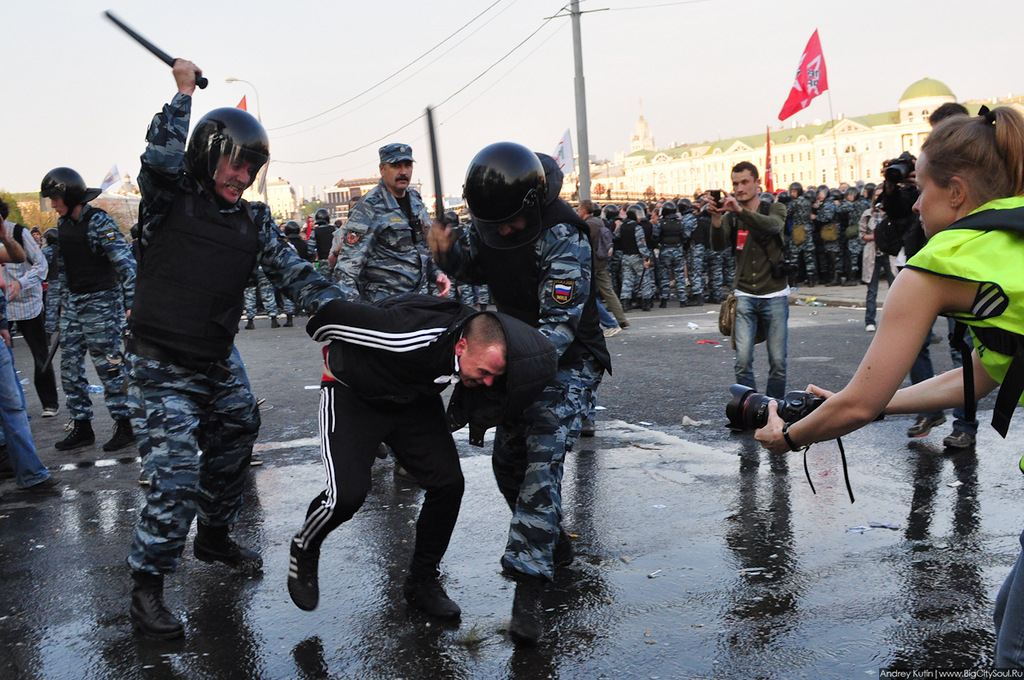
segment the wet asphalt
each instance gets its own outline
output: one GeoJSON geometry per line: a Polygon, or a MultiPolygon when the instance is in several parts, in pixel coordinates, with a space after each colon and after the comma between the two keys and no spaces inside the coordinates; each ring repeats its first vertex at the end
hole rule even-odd
{"type": "MultiPolygon", "coordinates": [[[[98,445],[71,452],[54,451],[67,416],[42,420],[33,388],[25,386],[34,435],[42,459],[62,481],[54,494],[28,494],[0,481],[0,677],[13,679],[258,678],[504,679],[877,678],[880,668],[988,668],[993,644],[992,603],[1020,548],[1022,478],[1017,468],[1024,418],[1018,416],[1004,441],[987,425],[993,404],[983,401],[977,450],[955,453],[941,447],[949,422],[922,439],[907,439],[911,418],[890,418],[843,439],[855,503],[848,498],[836,443],[815,445],[806,457],[815,492],[811,492],[800,456],[772,457],[746,435],[725,429],[724,407],[733,378],[732,355],[717,330],[717,307],[679,309],[674,305],[647,313],[630,312],[631,328],[609,341],[615,372],[600,387],[597,437],[582,440],[566,462],[563,486],[564,524],[573,537],[576,559],[559,573],[544,602],[547,634],[536,648],[519,648],[506,635],[514,589],[499,569],[510,514],[493,481],[487,450],[469,446],[464,433],[457,433],[467,487],[460,518],[443,566],[445,588],[464,611],[459,624],[440,624],[407,607],[401,594],[422,491],[394,481],[390,459],[375,465],[373,489],[362,510],[326,541],[321,557],[319,609],[303,613],[291,603],[286,588],[288,543],[324,480],[315,439],[319,351],[300,327],[271,329],[265,318],[237,337],[256,394],[263,399],[261,434],[236,537],[263,553],[263,577],[245,578],[192,557],[190,540],[178,572],[167,579],[166,600],[187,626],[184,640],[160,642],[137,637],[128,620],[130,580],[125,558],[144,495],[134,448],[107,454],[98,445]]],[[[863,309],[793,305],[790,318],[789,385],[842,387],[873,337],[863,331],[863,309]]],[[[97,441],[108,438],[113,423],[95,394],[97,441]]],[[[946,344],[931,345],[937,371],[951,367],[946,344]]],[[[16,363],[28,378],[31,362],[24,345],[16,342],[16,363]]],[[[759,346],[754,370],[762,383],[768,360],[759,346]]]]}

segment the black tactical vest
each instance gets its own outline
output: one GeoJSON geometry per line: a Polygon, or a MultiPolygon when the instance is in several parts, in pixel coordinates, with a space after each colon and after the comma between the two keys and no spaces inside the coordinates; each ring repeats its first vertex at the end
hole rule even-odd
{"type": "Polygon", "coordinates": [[[91,216],[99,210],[90,206],[84,206],[78,222],[66,216],[58,223],[58,238],[65,267],[67,284],[71,293],[82,294],[114,289],[119,285],[119,280],[112,264],[105,253],[96,253],[90,248],[87,235],[91,216]]]}
{"type": "MultiPolygon", "coordinates": [[[[508,314],[534,327],[538,327],[539,313],[538,288],[541,274],[535,243],[514,249],[494,249],[486,245],[481,238],[479,249],[481,271],[487,272],[487,283],[491,298],[495,303],[499,312],[508,314]]],[[[605,344],[596,306],[596,290],[592,287],[575,334],[575,340],[559,359],[559,367],[577,364],[583,352],[588,350],[607,371],[611,372],[610,356],[605,344]]],[[[562,212],[553,203],[544,207],[544,227],[539,238],[544,238],[544,230],[562,222],[568,223],[579,229],[583,238],[589,240],[589,228],[567,205],[562,212]]]]}
{"type": "Polygon", "coordinates": [[[636,240],[635,230],[639,226],[635,220],[628,220],[619,227],[621,252],[625,255],[636,255],[640,253],[636,240]]]}
{"type": "Polygon", "coordinates": [[[190,193],[180,193],[172,203],[170,214],[153,234],[143,251],[139,262],[135,296],[129,324],[133,336],[166,349],[175,356],[183,359],[215,362],[229,357],[243,308],[243,293],[256,267],[259,244],[259,231],[253,220],[248,204],[243,202],[244,209],[231,213],[221,213],[214,202],[190,193]]]}
{"type": "Polygon", "coordinates": [[[684,242],[683,227],[682,223],[677,218],[669,218],[661,222],[660,245],[664,248],[681,246],[684,242]]]}

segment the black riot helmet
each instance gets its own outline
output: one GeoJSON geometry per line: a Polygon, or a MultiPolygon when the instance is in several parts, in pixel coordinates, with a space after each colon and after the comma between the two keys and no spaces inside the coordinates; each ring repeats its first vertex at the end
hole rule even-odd
{"type": "Polygon", "coordinates": [[[660,214],[662,218],[666,218],[676,216],[677,212],[677,208],[675,203],[671,201],[665,201],[662,206],[660,214]]]}
{"type": "Polygon", "coordinates": [[[688,198],[682,198],[678,204],[679,211],[684,214],[693,212],[695,208],[693,202],[688,198]]]}
{"type": "Polygon", "coordinates": [[[460,222],[458,214],[454,211],[445,211],[443,218],[442,223],[446,225],[450,225],[454,227],[458,226],[460,222]]]}
{"type": "Polygon", "coordinates": [[[484,242],[492,248],[503,249],[515,248],[534,242],[539,235],[542,227],[541,208],[546,195],[546,182],[544,169],[536,154],[524,146],[509,142],[499,142],[485,147],[474,157],[469,166],[463,189],[466,202],[474,223],[484,242]],[[507,231],[509,223],[521,221],[523,225],[507,231]]]}
{"type": "Polygon", "coordinates": [[[564,173],[558,165],[554,158],[546,154],[537,152],[536,154],[541,163],[545,173],[546,185],[545,204],[551,203],[559,197],[562,187],[564,179],[564,173]]]}
{"type": "Polygon", "coordinates": [[[620,214],[620,210],[619,206],[612,204],[604,207],[603,212],[604,218],[608,220],[613,221],[619,219],[620,214]]]}
{"type": "Polygon", "coordinates": [[[803,193],[803,198],[807,201],[812,204],[816,202],[817,198],[817,193],[815,189],[808,189],[803,193]]]}
{"type": "Polygon", "coordinates": [[[269,160],[269,142],[267,134],[261,123],[249,113],[241,109],[229,107],[223,107],[209,111],[194,128],[188,143],[185,158],[187,169],[200,184],[210,185],[222,158],[250,162],[249,187],[254,182],[258,171],[269,160]]]}
{"type": "Polygon", "coordinates": [[[83,178],[77,171],[67,167],[57,167],[48,172],[42,180],[40,193],[43,198],[60,198],[70,211],[79,205],[87,203],[100,195],[101,190],[93,188],[87,188],[83,178]]]}
{"type": "Polygon", "coordinates": [[[638,203],[631,205],[627,208],[626,213],[627,218],[641,223],[646,217],[645,208],[638,203]]]}
{"type": "Polygon", "coordinates": [[[648,206],[646,202],[642,200],[638,201],[637,201],[636,205],[640,206],[644,211],[646,216],[647,209],[648,211],[648,206]]]}
{"type": "Polygon", "coordinates": [[[58,243],[58,229],[51,228],[44,232],[43,233],[43,238],[47,246],[52,246],[58,243]]]}
{"type": "Polygon", "coordinates": [[[838,189],[831,189],[828,193],[827,200],[841,201],[844,197],[843,193],[838,189]]]}
{"type": "Polygon", "coordinates": [[[314,223],[318,225],[325,225],[330,223],[330,212],[325,208],[320,208],[315,211],[314,216],[314,223]]]}
{"type": "Polygon", "coordinates": [[[789,192],[796,191],[798,196],[804,193],[804,190],[802,186],[799,182],[794,182],[789,185],[789,192]]]}
{"type": "Polygon", "coordinates": [[[289,220],[283,225],[283,230],[286,235],[296,235],[300,234],[301,230],[301,226],[297,221],[293,220],[289,220]]]}

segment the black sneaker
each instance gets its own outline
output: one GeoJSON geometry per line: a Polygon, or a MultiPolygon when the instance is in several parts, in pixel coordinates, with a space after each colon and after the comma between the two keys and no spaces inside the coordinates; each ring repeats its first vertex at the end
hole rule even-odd
{"type": "Polygon", "coordinates": [[[918,416],[914,423],[907,431],[907,436],[913,438],[919,438],[927,436],[933,428],[943,424],[947,421],[945,415],[941,415],[936,417],[918,416]]]}
{"type": "Polygon", "coordinates": [[[319,550],[303,550],[293,539],[290,550],[290,560],[288,578],[288,590],[292,600],[296,606],[305,611],[313,611],[318,605],[319,596],[318,581],[318,572],[319,550]]]}
{"type": "Polygon", "coordinates": [[[449,598],[437,578],[418,579],[411,577],[406,580],[404,588],[405,598],[409,604],[436,618],[447,620],[453,620],[461,617],[461,610],[457,604],[449,598]]]}
{"type": "Polygon", "coordinates": [[[200,524],[193,545],[193,552],[196,558],[205,562],[221,562],[242,573],[249,575],[254,575],[262,571],[263,561],[259,554],[234,542],[227,534],[227,527],[221,527],[205,529],[200,524]]]}
{"type": "Polygon", "coordinates": [[[976,441],[976,436],[960,429],[953,429],[950,435],[944,438],[943,444],[946,448],[955,449],[965,449],[974,448],[976,441]]]}

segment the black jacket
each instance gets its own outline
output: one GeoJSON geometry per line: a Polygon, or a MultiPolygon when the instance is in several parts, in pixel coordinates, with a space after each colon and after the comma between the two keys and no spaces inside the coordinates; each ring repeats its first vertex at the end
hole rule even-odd
{"type": "Polygon", "coordinates": [[[479,314],[492,314],[502,323],[507,345],[507,371],[490,387],[467,387],[457,382],[449,407],[449,419],[453,430],[469,424],[485,428],[496,425],[527,406],[554,377],[557,369],[557,353],[554,345],[537,330],[510,316],[493,312],[479,312],[457,302],[433,296],[410,293],[389,298],[373,305],[336,299],[323,306],[307,323],[307,332],[314,340],[331,342],[327,355],[327,365],[334,377],[363,399],[376,404],[407,404],[422,396],[439,394],[447,388],[454,373],[454,350],[467,322],[479,314]]]}

